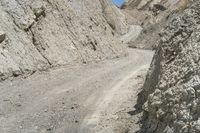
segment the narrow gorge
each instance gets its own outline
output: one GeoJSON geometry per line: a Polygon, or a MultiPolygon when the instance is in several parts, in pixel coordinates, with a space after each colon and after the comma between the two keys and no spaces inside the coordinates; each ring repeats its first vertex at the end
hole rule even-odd
{"type": "Polygon", "coordinates": [[[200,133],[200,108],[199,59],[200,57],[199,53],[200,2],[196,0],[0,0],[0,133],[200,133]]]}

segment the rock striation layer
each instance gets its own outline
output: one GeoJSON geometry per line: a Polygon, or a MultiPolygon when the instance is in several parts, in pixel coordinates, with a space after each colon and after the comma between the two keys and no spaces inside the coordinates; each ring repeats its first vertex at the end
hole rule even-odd
{"type": "Polygon", "coordinates": [[[111,58],[119,56],[125,52],[123,47],[115,36],[115,32],[108,23],[104,13],[103,12],[102,1],[96,0],[20,0],[0,0],[0,73],[0,81],[11,76],[15,76],[32,73],[38,70],[44,70],[50,67],[76,63],[84,63],[102,60],[107,58],[111,58]]]}
{"type": "Polygon", "coordinates": [[[200,67],[200,39],[200,1],[196,1],[191,5],[189,9],[185,10],[182,15],[179,16],[172,19],[160,35],[161,35],[161,40],[157,51],[154,57],[149,74],[148,75],[143,89],[142,96],[144,97],[143,102],[145,102],[144,107],[144,112],[145,118],[143,126],[143,131],[149,133],[200,133],[200,67]]]}

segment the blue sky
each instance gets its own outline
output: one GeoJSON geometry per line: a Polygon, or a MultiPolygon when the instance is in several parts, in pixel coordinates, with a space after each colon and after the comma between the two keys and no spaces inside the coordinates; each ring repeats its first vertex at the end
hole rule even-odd
{"type": "Polygon", "coordinates": [[[112,1],[116,6],[121,7],[125,2],[125,0],[112,0],[112,1]]]}

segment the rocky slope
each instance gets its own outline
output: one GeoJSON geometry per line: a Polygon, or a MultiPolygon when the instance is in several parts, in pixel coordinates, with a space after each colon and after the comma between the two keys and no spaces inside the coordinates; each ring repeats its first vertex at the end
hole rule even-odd
{"type": "Polygon", "coordinates": [[[200,112],[200,73],[199,69],[200,61],[199,59],[200,55],[200,46],[199,42],[200,32],[199,26],[200,22],[200,2],[197,1],[192,4],[190,8],[184,11],[183,14],[177,17],[173,18],[163,31],[161,34],[161,38],[159,46],[151,66],[151,68],[146,80],[141,97],[145,97],[143,100],[144,104],[145,116],[143,128],[143,131],[149,133],[200,133],[200,118],[199,120],[200,112]]]}
{"type": "Polygon", "coordinates": [[[83,1],[59,0],[0,0],[0,80],[13,76],[17,76],[26,74],[30,74],[38,70],[45,70],[51,67],[76,63],[86,63],[88,62],[102,60],[106,58],[111,58],[119,56],[124,53],[124,49],[120,42],[115,35],[117,33],[125,33],[126,24],[123,20],[113,24],[111,21],[117,18],[124,18],[118,15],[119,11],[116,7],[110,7],[109,3],[104,0],[81,0],[83,1]],[[113,18],[108,18],[104,13],[112,9],[113,14],[114,13],[118,14],[113,18]],[[122,26],[116,30],[115,25],[122,26]]]}
{"type": "Polygon", "coordinates": [[[139,37],[135,40],[129,42],[129,46],[132,47],[142,48],[149,49],[156,48],[159,42],[158,43],[159,37],[160,39],[159,33],[161,30],[166,24],[169,19],[175,14],[180,13],[189,5],[189,1],[187,0],[130,0],[127,4],[127,6],[125,10],[129,16],[128,23],[133,23],[141,26],[143,29],[139,37]]]}

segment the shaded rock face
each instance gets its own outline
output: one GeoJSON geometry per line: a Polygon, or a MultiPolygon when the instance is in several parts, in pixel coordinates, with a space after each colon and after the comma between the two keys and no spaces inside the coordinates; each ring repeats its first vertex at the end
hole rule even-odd
{"type": "Polygon", "coordinates": [[[143,126],[144,132],[153,133],[199,133],[200,131],[200,75],[200,59],[200,40],[199,42],[200,34],[200,2],[198,1],[193,3],[189,9],[185,10],[183,14],[178,17],[174,18],[170,21],[168,25],[161,34],[161,40],[157,51],[153,61],[151,67],[150,71],[147,77],[142,96],[144,97],[143,102],[145,102],[144,106],[145,114],[146,118],[143,126]]]}
{"type": "Polygon", "coordinates": [[[5,34],[1,34],[0,47],[0,80],[5,79],[11,76],[17,76],[23,74],[28,74],[38,70],[44,70],[50,67],[74,63],[84,63],[102,60],[108,58],[114,58],[124,53],[124,49],[118,40],[114,35],[115,33],[108,23],[103,13],[102,3],[98,0],[46,0],[0,0],[0,31],[5,34]]]}

